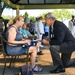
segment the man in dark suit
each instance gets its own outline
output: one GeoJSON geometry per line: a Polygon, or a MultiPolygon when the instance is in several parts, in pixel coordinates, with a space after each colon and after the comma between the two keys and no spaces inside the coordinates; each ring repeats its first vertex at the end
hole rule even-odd
{"type": "Polygon", "coordinates": [[[46,38],[41,41],[45,44],[50,44],[50,50],[53,62],[54,65],[57,66],[54,70],[50,71],[50,73],[56,73],[65,72],[65,67],[67,67],[70,63],[70,58],[72,53],[75,49],[75,40],[68,28],[65,26],[67,25],[65,25],[61,22],[56,20],[55,16],[51,13],[47,13],[45,16],[45,20],[47,25],[50,26],[50,31],[51,35],[50,33],[50,39],[48,39],[46,38]],[[61,56],[60,58],[60,54],[61,52],[61,56]]]}

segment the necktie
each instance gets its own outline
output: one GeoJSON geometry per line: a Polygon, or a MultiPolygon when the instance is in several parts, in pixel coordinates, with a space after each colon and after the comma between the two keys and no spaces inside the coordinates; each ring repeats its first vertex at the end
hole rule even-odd
{"type": "Polygon", "coordinates": [[[75,21],[74,19],[73,24],[75,27],[75,21]]]}
{"type": "Polygon", "coordinates": [[[50,38],[53,38],[54,36],[53,29],[50,25],[50,38]]]}
{"type": "Polygon", "coordinates": [[[73,22],[73,26],[75,26],[75,20],[70,20],[73,22]]]}

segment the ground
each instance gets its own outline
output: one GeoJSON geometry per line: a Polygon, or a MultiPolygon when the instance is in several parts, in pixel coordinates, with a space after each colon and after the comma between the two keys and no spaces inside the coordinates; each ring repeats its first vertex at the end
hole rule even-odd
{"type": "MultiPolygon", "coordinates": [[[[51,74],[48,72],[54,68],[52,64],[53,64],[52,61],[51,54],[50,56],[49,46],[45,46],[45,47],[41,49],[44,54],[43,55],[39,55],[38,62],[35,63],[43,68],[42,72],[35,72],[32,74],[37,75],[75,75],[75,66],[73,67],[66,68],[66,72],[65,73],[51,74]]],[[[20,56],[19,59],[16,59],[15,64],[14,62],[10,68],[8,68],[9,63],[9,59],[7,56],[7,67],[5,73],[5,75],[17,75],[18,72],[19,74],[20,75],[20,66],[24,65],[25,63],[26,65],[25,60],[25,56],[20,56]]],[[[4,62],[3,58],[3,54],[0,54],[0,75],[2,75],[3,67],[4,64],[2,63],[4,62]]],[[[75,52],[73,52],[72,57],[73,59],[75,56],[75,52]]]]}

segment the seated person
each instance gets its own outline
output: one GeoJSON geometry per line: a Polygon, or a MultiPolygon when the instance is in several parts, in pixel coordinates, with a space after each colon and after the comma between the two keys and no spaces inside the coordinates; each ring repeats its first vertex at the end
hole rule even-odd
{"type": "MultiPolygon", "coordinates": [[[[16,44],[7,44],[6,49],[7,53],[11,55],[15,55],[22,54],[26,53],[26,47],[23,47],[22,44],[30,43],[32,41],[28,39],[24,39],[22,35],[19,30],[20,26],[21,28],[24,23],[24,18],[22,16],[18,16],[14,18],[16,19],[13,20],[13,24],[10,26],[6,32],[6,38],[8,42],[14,43],[16,44]],[[18,44],[19,44],[19,45],[18,46],[18,44]],[[20,44],[21,44],[21,45],[20,46],[20,44]]],[[[43,69],[35,65],[35,61],[37,53],[37,49],[36,46],[31,46],[30,48],[29,46],[29,51],[28,51],[30,54],[30,58],[31,60],[30,61],[32,68],[33,71],[40,71],[43,69]]]]}
{"type": "MultiPolygon", "coordinates": [[[[22,27],[21,29],[20,27],[20,32],[21,32],[24,38],[28,38],[35,39],[35,36],[33,35],[28,31],[26,23],[24,23],[22,27]]],[[[37,49],[38,47],[38,51],[39,53],[40,42],[38,41],[36,45],[37,49]]]]}
{"type": "Polygon", "coordinates": [[[33,36],[29,31],[27,28],[27,26],[25,22],[22,27],[21,29],[20,27],[20,30],[24,38],[26,38],[33,37],[33,36]]]}

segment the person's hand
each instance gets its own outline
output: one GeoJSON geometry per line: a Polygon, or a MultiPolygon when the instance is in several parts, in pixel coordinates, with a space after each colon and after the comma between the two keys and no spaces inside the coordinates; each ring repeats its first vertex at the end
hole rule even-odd
{"type": "Polygon", "coordinates": [[[24,41],[24,42],[29,44],[30,42],[31,44],[31,40],[27,39],[25,40],[24,41]]]}
{"type": "Polygon", "coordinates": [[[43,38],[48,41],[51,40],[47,37],[43,38]]]}
{"type": "Polygon", "coordinates": [[[23,38],[22,41],[25,41],[26,39],[27,38],[23,38]]]}
{"type": "Polygon", "coordinates": [[[31,43],[31,40],[30,39],[26,39],[26,42],[31,43]]]}
{"type": "Polygon", "coordinates": [[[42,34],[41,32],[40,35],[42,34]]]}
{"type": "Polygon", "coordinates": [[[43,41],[39,39],[35,39],[39,42],[41,42],[43,41]]]}
{"type": "Polygon", "coordinates": [[[43,39],[42,42],[44,44],[50,44],[49,40],[43,39]]]}

